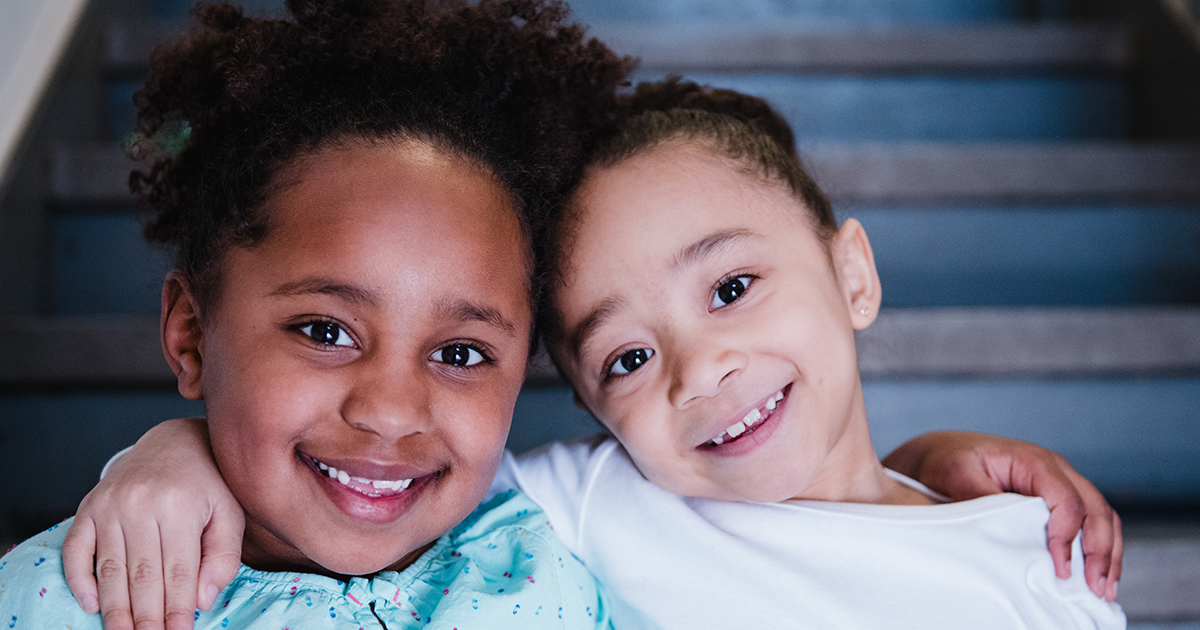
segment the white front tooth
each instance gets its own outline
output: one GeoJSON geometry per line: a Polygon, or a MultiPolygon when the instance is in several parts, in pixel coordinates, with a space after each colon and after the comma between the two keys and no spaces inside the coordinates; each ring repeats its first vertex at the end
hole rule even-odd
{"type": "Polygon", "coordinates": [[[327,471],[329,470],[329,466],[321,462],[317,462],[319,469],[323,471],[327,471]]]}
{"type": "Polygon", "coordinates": [[[408,488],[412,484],[413,479],[403,479],[396,482],[398,490],[403,490],[408,488]]]}
{"type": "Polygon", "coordinates": [[[390,488],[393,484],[393,482],[387,481],[375,480],[370,483],[375,489],[390,488]]]}
{"type": "Polygon", "coordinates": [[[334,467],[330,466],[327,471],[328,477],[335,479],[338,477],[338,470],[334,467]]]}
{"type": "Polygon", "coordinates": [[[777,402],[782,400],[784,396],[782,390],[775,395],[774,400],[777,402]]]}
{"type": "Polygon", "coordinates": [[[772,398],[768,399],[765,405],[766,409],[770,410],[774,410],[778,404],[773,396],[772,398]]]}
{"type": "Polygon", "coordinates": [[[344,471],[337,471],[337,477],[338,481],[344,485],[348,484],[350,480],[350,476],[344,471]]]}
{"type": "Polygon", "coordinates": [[[732,437],[737,437],[745,432],[746,427],[743,422],[739,422],[729,428],[726,432],[732,437]]]}
{"type": "Polygon", "coordinates": [[[723,436],[718,436],[711,441],[715,444],[719,445],[723,444],[724,440],[723,436]]]}
{"type": "Polygon", "coordinates": [[[752,409],[744,418],[742,422],[747,426],[750,426],[757,422],[761,419],[762,415],[758,409],[752,409]]]}

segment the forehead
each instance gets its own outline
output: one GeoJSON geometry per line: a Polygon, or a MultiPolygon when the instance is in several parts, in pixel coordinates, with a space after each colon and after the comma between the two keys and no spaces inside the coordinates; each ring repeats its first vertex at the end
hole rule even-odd
{"type": "Polygon", "coordinates": [[[462,233],[477,234],[501,226],[519,226],[511,196],[494,179],[486,168],[424,142],[415,140],[373,145],[353,145],[322,150],[299,159],[279,173],[277,186],[266,207],[271,217],[271,232],[291,236],[316,219],[329,223],[340,221],[402,220],[414,223],[414,229],[429,230],[456,224],[462,233]]]}
{"type": "Polygon", "coordinates": [[[698,143],[675,142],[632,157],[613,166],[589,171],[572,204],[572,217],[564,275],[573,278],[590,275],[609,265],[640,258],[639,267],[649,259],[668,264],[677,253],[673,248],[686,246],[717,232],[739,231],[752,233],[784,226],[804,225],[803,207],[783,186],[751,173],[736,161],[716,155],[698,143]]]}
{"type": "Polygon", "coordinates": [[[527,301],[528,270],[525,240],[510,196],[484,169],[422,142],[408,142],[376,146],[356,146],[325,150],[301,159],[282,172],[274,193],[264,207],[269,223],[268,237],[242,254],[258,258],[272,276],[344,276],[360,284],[405,285],[421,284],[426,293],[434,279],[439,290],[515,291],[517,299],[527,301]]]}

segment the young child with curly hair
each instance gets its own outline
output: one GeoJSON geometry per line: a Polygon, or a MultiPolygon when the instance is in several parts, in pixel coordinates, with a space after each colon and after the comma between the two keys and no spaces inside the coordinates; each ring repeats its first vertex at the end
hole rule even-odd
{"type": "MultiPolygon", "coordinates": [[[[517,290],[498,273],[507,268],[500,245],[511,240],[501,225],[482,226],[466,217],[452,225],[430,220],[388,232],[383,213],[362,215],[342,227],[332,221],[327,232],[311,241],[287,236],[287,242],[303,252],[323,252],[317,260],[335,260],[350,250],[355,258],[367,254],[362,244],[376,237],[390,240],[399,251],[388,254],[403,259],[397,264],[359,265],[352,271],[315,284],[286,284],[268,294],[289,297],[312,293],[370,307],[370,292],[359,291],[359,284],[372,277],[377,284],[399,283],[409,289],[401,295],[407,309],[403,322],[393,322],[396,328],[379,333],[378,324],[356,312],[321,305],[283,327],[298,333],[302,341],[324,351],[333,372],[353,372],[363,391],[335,399],[339,421],[368,434],[379,435],[380,431],[355,419],[363,409],[377,410],[393,423],[410,425],[401,442],[418,445],[429,438],[428,422],[446,423],[443,430],[490,437],[501,414],[505,423],[512,410],[511,390],[500,396],[470,386],[477,373],[500,366],[511,366],[508,348],[485,333],[431,335],[441,343],[417,343],[418,334],[400,324],[411,321],[433,327],[437,320],[460,318],[470,322],[505,329],[516,327],[521,317],[497,307],[477,308],[479,304],[445,299],[446,290],[488,284],[497,303],[505,285],[528,303],[529,291],[540,283],[522,284],[517,290]],[[456,392],[456,404],[439,404],[429,393],[421,370],[438,370],[437,382],[456,392]],[[408,359],[417,361],[419,369],[394,357],[386,361],[377,354],[397,344],[409,350],[408,359]],[[470,425],[492,417],[493,421],[485,430],[470,425]],[[409,319],[426,312],[429,320],[409,319]],[[456,376],[441,380],[447,371],[456,376]]],[[[86,499],[73,526],[70,549],[64,550],[67,573],[84,606],[92,609],[99,603],[114,626],[128,625],[130,608],[143,626],[162,624],[165,600],[167,626],[186,627],[192,622],[192,604],[198,600],[203,609],[222,599],[204,592],[209,585],[229,581],[211,569],[239,553],[253,566],[258,562],[253,542],[258,503],[288,502],[293,514],[309,505],[322,506],[321,495],[298,499],[267,479],[230,478],[232,470],[256,457],[248,453],[235,456],[252,445],[220,445],[216,437],[229,434],[215,427],[242,419],[248,423],[266,412],[259,407],[288,409],[293,416],[309,415],[308,407],[327,408],[321,388],[296,375],[283,394],[262,405],[219,406],[210,389],[197,391],[185,385],[188,361],[172,358],[181,374],[181,389],[205,397],[210,410],[208,421],[170,421],[153,430],[120,460],[102,486],[86,499]],[[246,544],[240,543],[242,528],[230,514],[248,496],[246,544]],[[93,556],[100,582],[98,603],[92,575],[93,556]],[[203,533],[206,558],[200,561],[201,525],[208,523],[203,533]],[[215,472],[213,455],[225,479],[215,472]],[[232,495],[224,487],[228,481],[232,495]]],[[[544,452],[514,460],[509,457],[493,491],[506,492],[515,482],[551,505],[551,519],[560,532],[566,533],[566,546],[614,582],[622,597],[619,620],[631,625],[684,625],[689,617],[677,615],[679,597],[701,619],[696,626],[754,625],[750,620],[765,615],[794,620],[813,614],[827,606],[820,600],[829,595],[831,607],[857,595],[851,584],[831,573],[794,567],[765,575],[760,582],[769,584],[779,576],[796,574],[807,575],[806,589],[765,605],[754,605],[751,612],[726,621],[701,604],[712,595],[713,589],[675,581],[659,573],[644,571],[646,563],[630,558],[646,547],[640,540],[653,532],[623,529],[611,522],[636,514],[654,519],[663,514],[655,503],[642,503],[642,494],[661,480],[664,488],[708,497],[703,488],[675,488],[669,477],[658,475],[651,457],[645,459],[645,477],[631,464],[608,479],[609,463],[621,461],[619,447],[612,440],[596,445],[555,446],[544,452]],[[598,511],[591,502],[592,485],[603,481],[613,502],[598,511]],[[619,552],[594,542],[593,534],[619,546],[622,536],[628,548],[619,552]],[[647,603],[642,611],[631,594],[638,591],[647,603]],[[671,593],[680,596],[671,601],[654,604],[655,599],[671,593]],[[794,597],[803,597],[806,604],[800,607],[794,597]],[[619,489],[628,481],[628,495],[619,489]],[[608,520],[593,518],[602,511],[608,520]]],[[[994,441],[978,442],[966,436],[940,436],[935,440],[919,439],[892,455],[888,462],[963,499],[1003,488],[1033,490],[1049,495],[1058,508],[1050,526],[1050,547],[1063,575],[1067,574],[1069,544],[1086,512],[1090,543],[1089,570],[1099,592],[1105,593],[1104,576],[1118,576],[1120,551],[1119,522],[1092,487],[1053,455],[1028,445],[994,441]]],[[[527,121],[530,139],[501,134],[499,145],[486,144],[484,148],[512,150],[501,155],[521,163],[543,180],[530,182],[544,186],[545,197],[514,184],[507,188],[518,207],[554,209],[563,198],[587,151],[592,132],[605,126],[615,111],[609,89],[623,74],[624,68],[591,43],[594,61],[560,83],[569,95],[593,92],[594,99],[559,105],[579,108],[572,112],[554,111],[551,98],[520,104],[524,112],[514,111],[515,101],[500,101],[497,105],[509,115],[527,121]],[[552,137],[539,129],[549,120],[578,125],[574,137],[552,137]],[[553,154],[548,143],[558,139],[562,153],[553,154]],[[531,142],[537,150],[530,153],[522,142],[531,142]]],[[[340,174],[339,165],[351,164],[350,171],[364,176],[355,182],[360,187],[403,191],[396,199],[437,199],[464,212],[488,197],[486,192],[444,172],[390,173],[387,167],[397,154],[379,149],[391,146],[374,134],[370,153],[353,144],[303,153],[260,190],[272,221],[278,221],[275,199],[290,199],[294,195],[315,200],[318,207],[336,207],[329,199],[352,199],[355,206],[366,193],[337,186],[345,174],[323,177],[325,173],[340,174]],[[442,183],[436,194],[423,195],[422,181],[430,187],[442,183]]],[[[595,179],[609,167],[603,151],[583,188],[546,238],[535,241],[542,255],[544,269],[573,280],[553,283],[553,310],[543,309],[554,353],[582,398],[620,439],[631,438],[630,453],[636,451],[636,435],[613,421],[611,409],[589,396],[590,375],[571,370],[574,334],[564,334],[562,300],[569,295],[586,300],[587,291],[578,292],[572,275],[578,268],[572,252],[585,233],[576,229],[587,210],[595,179]]],[[[360,495],[403,503],[405,494],[426,487],[418,484],[419,476],[399,478],[341,464],[334,456],[303,450],[298,442],[293,451],[307,474],[318,476],[324,490],[344,491],[328,479],[336,479],[357,502],[360,495]]],[[[662,565],[695,566],[698,571],[712,569],[717,556],[730,564],[711,573],[714,578],[729,577],[754,564],[740,561],[737,551],[746,547],[715,539],[694,548],[680,537],[675,546],[664,546],[656,552],[667,554],[662,565]],[[734,556],[712,553],[718,546],[734,556]]],[[[724,111],[745,118],[747,102],[739,96],[721,92],[728,98],[713,100],[693,89],[680,93],[643,88],[633,102],[633,109],[670,109],[691,99],[691,106],[724,111]]],[[[467,47],[490,45],[493,54],[516,54],[503,48],[512,45],[543,58],[557,59],[558,52],[540,41],[475,41],[476,34],[465,33],[459,43],[467,47]]],[[[469,118],[456,113],[463,109],[492,106],[477,94],[462,103],[424,103],[424,98],[404,101],[399,107],[419,106],[449,112],[443,123],[454,126],[469,118]]],[[[791,147],[791,130],[761,101],[752,100],[759,110],[759,121],[779,145],[791,147]]],[[[613,363],[612,371],[636,372],[643,364],[654,360],[655,348],[632,348],[613,363]]],[[[197,328],[220,339],[223,325],[206,332],[202,318],[193,327],[173,325],[167,316],[164,327],[169,357],[191,355],[172,351],[174,339],[189,337],[184,332],[197,328]]],[[[765,424],[781,400],[763,403],[768,409],[737,431],[726,430],[731,448],[743,437],[759,433],[756,422],[765,424]]],[[[631,232],[608,243],[617,260],[631,260],[641,253],[628,247],[644,234],[631,232]]],[[[363,95],[345,82],[364,80],[363,76],[329,77],[339,95],[363,95]]],[[[721,285],[723,299],[736,300],[750,285],[736,287],[737,276],[721,285]]],[[[792,531],[771,533],[772,540],[807,540],[803,522],[792,531]]],[[[246,365],[242,378],[254,373],[260,364],[287,366],[280,358],[268,356],[246,365]]],[[[512,89],[497,92],[512,100],[517,93],[527,99],[530,87],[508,78],[512,89]]],[[[405,143],[402,154],[414,159],[429,155],[436,157],[441,144],[422,152],[405,143]]],[[[299,108],[293,113],[298,119],[312,116],[315,124],[334,113],[299,108]]],[[[683,504],[725,506],[719,501],[684,498],[659,489],[683,504]]],[[[713,499],[782,499],[784,495],[769,497],[731,492],[713,499]]],[[[265,245],[241,242],[229,246],[232,252],[263,250],[265,245]]],[[[271,346],[252,337],[240,346],[251,358],[256,352],[250,348],[271,346]]],[[[476,59],[477,75],[494,71],[495,60],[476,59]]],[[[664,540],[671,540],[670,530],[680,523],[664,517],[660,522],[664,540]]],[[[759,579],[742,579],[735,584],[739,592],[760,587],[759,579]]],[[[516,624],[532,611],[525,603],[511,609],[516,624]]],[[[845,357],[831,357],[830,372],[844,371],[845,357]]],[[[370,519],[387,510],[352,508],[370,519]]],[[[286,269],[299,265],[307,257],[299,256],[278,265],[286,269]]],[[[916,501],[925,495],[900,488],[899,495],[916,501]]],[[[382,107],[386,105],[346,97],[359,106],[382,107]]],[[[497,174],[495,181],[527,181],[519,177],[497,174]]],[[[411,75],[393,72],[385,63],[377,71],[407,78],[411,75]]],[[[477,500],[480,496],[475,486],[461,498],[477,500]]],[[[1046,563],[1051,562],[1043,541],[1039,557],[1046,563]]],[[[454,58],[445,61],[453,68],[469,67],[454,58]]],[[[466,466],[452,463],[442,470],[453,472],[466,466]]],[[[445,449],[448,455],[464,450],[452,444],[445,449]]],[[[373,550],[365,545],[356,552],[368,557],[373,550]]],[[[259,441],[258,434],[245,434],[242,439],[259,441]]],[[[656,216],[654,207],[644,204],[649,217],[656,216]]],[[[536,215],[527,222],[532,225],[547,217],[536,215]]],[[[792,479],[781,479],[779,487],[790,487],[792,479]]],[[[740,170],[758,172],[753,162],[740,170]]],[[[211,348],[189,342],[212,356],[211,348]]],[[[634,152],[648,151],[638,140],[634,152]]],[[[363,63],[375,63],[375,57],[366,54],[363,63]]],[[[381,552],[394,548],[394,542],[382,545],[381,552]]],[[[355,40],[353,28],[341,34],[355,40]]],[[[534,609],[534,622],[546,609],[534,609]]],[[[498,454],[490,463],[493,472],[499,460],[498,454]]],[[[387,91],[373,88],[376,95],[387,96],[387,91]]],[[[649,198],[653,188],[639,188],[649,198]]],[[[271,328],[265,322],[250,329],[271,328]]],[[[631,298],[641,287],[630,286],[631,298]]],[[[479,11],[496,5],[480,3],[479,11]]],[[[448,38],[457,31],[449,29],[442,36],[448,38]]],[[[439,472],[429,476],[438,479],[447,473],[439,472]]],[[[435,623],[448,615],[433,615],[435,623]]],[[[452,208],[438,206],[449,216],[452,208]]],[[[514,128],[503,127],[497,131],[508,133],[514,128]]],[[[256,387],[253,380],[239,386],[256,387]]],[[[617,139],[629,135],[630,126],[617,139]]],[[[443,594],[453,599],[453,590],[443,594]]],[[[629,140],[612,140],[618,145],[629,140]]],[[[772,552],[768,544],[761,551],[772,552]]]]}
{"type": "MultiPolygon", "coordinates": [[[[177,251],[176,266],[163,284],[161,324],[164,351],[185,397],[205,400],[209,442],[221,474],[245,512],[241,569],[207,612],[195,612],[196,627],[497,628],[607,628],[609,616],[593,577],[561,544],[536,505],[519,493],[504,493],[480,505],[497,471],[531,343],[532,228],[574,176],[586,130],[606,121],[629,64],[567,24],[563,6],[534,0],[485,0],[471,5],[375,0],[291,1],[291,19],[249,19],[230,4],[201,5],[194,26],[180,42],[154,52],[150,79],[136,97],[141,140],[134,151],[153,165],[130,180],[142,203],[155,213],[146,236],[177,251]]],[[[102,616],[80,610],[67,587],[60,552],[67,526],[58,526],[16,547],[0,563],[0,617],[9,628],[101,628],[102,616]]]]}

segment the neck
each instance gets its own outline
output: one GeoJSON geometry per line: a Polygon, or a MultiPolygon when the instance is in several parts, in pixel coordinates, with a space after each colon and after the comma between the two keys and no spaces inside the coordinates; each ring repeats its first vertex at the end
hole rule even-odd
{"type": "Polygon", "coordinates": [[[886,473],[874,450],[870,439],[865,408],[859,383],[859,391],[849,412],[849,419],[841,435],[837,436],[814,480],[799,494],[792,499],[852,503],[903,505],[927,505],[935,503],[931,499],[912,488],[894,479],[886,473]]]}

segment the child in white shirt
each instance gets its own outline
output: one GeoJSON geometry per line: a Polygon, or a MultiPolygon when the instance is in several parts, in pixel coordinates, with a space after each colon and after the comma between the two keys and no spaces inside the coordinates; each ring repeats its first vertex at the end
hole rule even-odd
{"type": "Polygon", "coordinates": [[[867,234],[854,218],[837,225],[825,197],[786,146],[753,123],[758,99],[671,83],[643,88],[642,101],[690,103],[692,107],[653,107],[626,120],[593,158],[582,183],[550,232],[552,270],[544,332],[551,354],[580,399],[616,437],[596,443],[551,447],[506,467],[545,509],[566,543],[612,591],[615,623],[624,627],[704,627],[1117,628],[1125,626],[1120,608],[1087,590],[1078,547],[1072,579],[1058,581],[1045,550],[1048,511],[1041,499],[1001,494],[955,504],[881,465],[872,447],[856,360],[854,332],[870,326],[879,311],[882,292],[867,234]]]}

